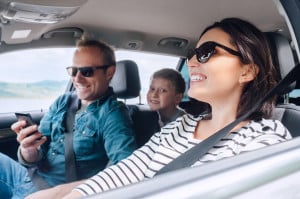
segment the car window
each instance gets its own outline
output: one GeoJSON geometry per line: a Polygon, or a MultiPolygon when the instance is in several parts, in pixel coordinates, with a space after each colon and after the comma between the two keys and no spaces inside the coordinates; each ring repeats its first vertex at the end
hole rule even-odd
{"type": "MultiPolygon", "coordinates": [[[[20,111],[47,110],[49,106],[57,97],[65,92],[69,79],[65,69],[68,66],[72,64],[72,59],[74,48],[48,48],[46,49],[41,49],[25,50],[6,53],[0,55],[0,61],[3,68],[0,74],[0,113],[4,113],[20,111]]],[[[152,73],[157,70],[163,67],[168,68],[176,68],[179,60],[178,57],[154,54],[150,53],[142,53],[130,51],[117,51],[116,54],[117,60],[131,59],[135,61],[139,67],[140,78],[142,86],[141,93],[141,103],[146,103],[146,95],[149,85],[149,80],[152,73]]],[[[138,103],[139,99],[138,98],[127,101],[127,103],[138,103]]]]}
{"type": "Polygon", "coordinates": [[[47,109],[56,97],[64,92],[68,83],[69,78],[64,68],[71,64],[74,48],[48,48],[46,49],[39,49],[23,50],[5,53],[0,55],[0,59],[2,70],[0,74],[0,113],[3,113],[19,111],[23,111],[42,110],[47,109]]]}
{"type": "Polygon", "coordinates": [[[189,101],[189,98],[187,92],[189,88],[189,81],[190,81],[188,68],[186,63],[185,61],[182,67],[181,71],[180,71],[186,83],[186,87],[183,99],[181,100],[184,101],[189,101]]]}
{"type": "Polygon", "coordinates": [[[300,96],[300,89],[294,89],[294,90],[290,92],[289,97],[295,98],[299,98],[300,96]]]}
{"type": "MultiPolygon", "coordinates": [[[[141,103],[143,104],[147,104],[146,97],[147,92],[149,87],[150,79],[151,76],[154,72],[163,68],[171,68],[176,69],[180,58],[175,56],[162,55],[158,54],[150,53],[144,53],[132,51],[118,50],[120,51],[116,51],[116,57],[117,61],[123,60],[127,59],[135,61],[138,66],[140,79],[141,81],[141,94],[140,92],[141,99],[141,103]]],[[[131,103],[135,103],[133,104],[139,103],[139,99],[138,98],[134,98],[134,99],[127,100],[126,103],[130,104],[131,103]]]]}

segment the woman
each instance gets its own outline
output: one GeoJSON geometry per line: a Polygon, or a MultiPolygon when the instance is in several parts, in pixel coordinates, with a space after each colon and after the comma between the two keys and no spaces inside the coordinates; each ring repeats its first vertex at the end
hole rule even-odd
{"type": "MultiPolygon", "coordinates": [[[[235,18],[228,18],[207,27],[201,35],[196,48],[188,56],[188,64],[191,82],[188,94],[195,99],[209,103],[211,107],[211,114],[195,117],[187,114],[162,128],[161,132],[157,133],[142,147],[127,158],[99,173],[76,188],[64,198],[75,198],[100,192],[135,183],[154,176],[160,169],[187,150],[216,132],[242,115],[255,104],[258,99],[275,85],[275,71],[270,54],[267,42],[262,32],[248,22],[235,18]]],[[[196,162],[193,166],[225,158],[291,139],[289,132],[280,122],[268,119],[274,104],[274,98],[263,104],[257,111],[239,124],[218,143],[196,162]]],[[[57,190],[67,190],[62,187],[58,187],[57,190]]]]}
{"type": "Polygon", "coordinates": [[[159,121],[160,128],[171,122],[176,120],[179,117],[186,113],[181,109],[178,106],[182,99],[184,94],[185,88],[185,82],[181,74],[177,71],[169,68],[165,68],[155,72],[151,77],[151,81],[149,89],[147,93],[147,101],[149,106],[151,110],[157,111],[159,117],[159,121]]]}

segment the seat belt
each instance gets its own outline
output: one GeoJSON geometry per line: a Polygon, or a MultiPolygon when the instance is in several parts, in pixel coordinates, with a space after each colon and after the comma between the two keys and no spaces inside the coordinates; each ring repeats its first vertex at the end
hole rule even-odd
{"type": "MultiPolygon", "coordinates": [[[[65,173],[66,181],[69,182],[77,180],[76,164],[74,155],[73,144],[73,126],[75,118],[75,115],[78,108],[79,99],[78,99],[76,94],[72,93],[68,102],[69,103],[69,107],[65,121],[65,125],[67,130],[65,133],[65,173]]],[[[27,168],[29,175],[37,189],[40,190],[46,189],[51,187],[45,179],[37,173],[38,168],[37,167],[27,168]]]]}
{"type": "Polygon", "coordinates": [[[264,102],[271,97],[283,90],[292,83],[297,80],[297,74],[300,75],[300,64],[297,64],[281,81],[262,98],[246,113],[235,120],[214,134],[193,147],[185,152],[181,155],[173,160],[168,164],[157,172],[155,176],[168,172],[175,170],[180,169],[191,166],[198,160],[216,144],[239,123],[247,118],[264,102]]]}
{"type": "Polygon", "coordinates": [[[79,106],[79,102],[80,102],[75,93],[72,93],[69,100],[69,109],[68,109],[65,121],[66,126],[65,139],[64,143],[65,151],[65,172],[66,182],[71,182],[77,180],[77,176],[76,165],[75,156],[73,146],[73,129],[75,118],[76,111],[77,111],[79,106]]]}

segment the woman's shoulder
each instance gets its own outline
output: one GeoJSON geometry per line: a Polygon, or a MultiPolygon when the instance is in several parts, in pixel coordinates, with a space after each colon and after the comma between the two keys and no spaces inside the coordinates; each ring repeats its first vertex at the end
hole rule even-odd
{"type": "Polygon", "coordinates": [[[193,126],[197,124],[204,116],[205,115],[194,115],[186,113],[184,113],[173,122],[170,123],[171,124],[173,123],[173,125],[181,125],[183,123],[188,124],[193,126]]]}
{"type": "Polygon", "coordinates": [[[281,121],[272,119],[264,119],[264,118],[258,121],[253,121],[249,122],[248,127],[250,129],[254,132],[256,133],[265,134],[274,134],[282,136],[288,138],[292,137],[291,136],[287,128],[283,125],[281,121]]]}
{"type": "Polygon", "coordinates": [[[251,126],[255,126],[257,128],[261,129],[262,131],[267,129],[268,128],[272,128],[270,129],[276,130],[278,128],[285,128],[283,124],[282,125],[281,121],[272,119],[268,119],[262,118],[261,120],[255,121],[251,121],[250,124],[251,126]]]}
{"type": "Polygon", "coordinates": [[[174,131],[174,129],[176,129],[181,132],[189,132],[194,131],[195,128],[199,120],[200,120],[204,117],[200,115],[199,116],[195,116],[187,113],[179,117],[174,121],[169,123],[160,129],[163,134],[169,133],[173,133],[174,131]]]}

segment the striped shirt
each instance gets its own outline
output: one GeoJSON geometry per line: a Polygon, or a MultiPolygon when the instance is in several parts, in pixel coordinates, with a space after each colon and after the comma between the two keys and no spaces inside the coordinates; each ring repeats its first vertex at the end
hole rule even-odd
{"type": "MultiPolygon", "coordinates": [[[[154,134],[146,144],[134,152],[132,155],[116,164],[100,172],[75,189],[84,195],[89,195],[109,190],[138,182],[148,178],[152,178],[159,170],[181,154],[201,141],[194,138],[194,132],[197,124],[204,116],[195,117],[187,114],[162,128],[160,132],[154,134]]],[[[285,141],[292,138],[290,134],[280,121],[263,119],[260,121],[251,121],[246,125],[235,132],[230,133],[222,139],[192,166],[200,165],[204,163],[214,161],[257,149],[273,144],[285,141]]]]}

